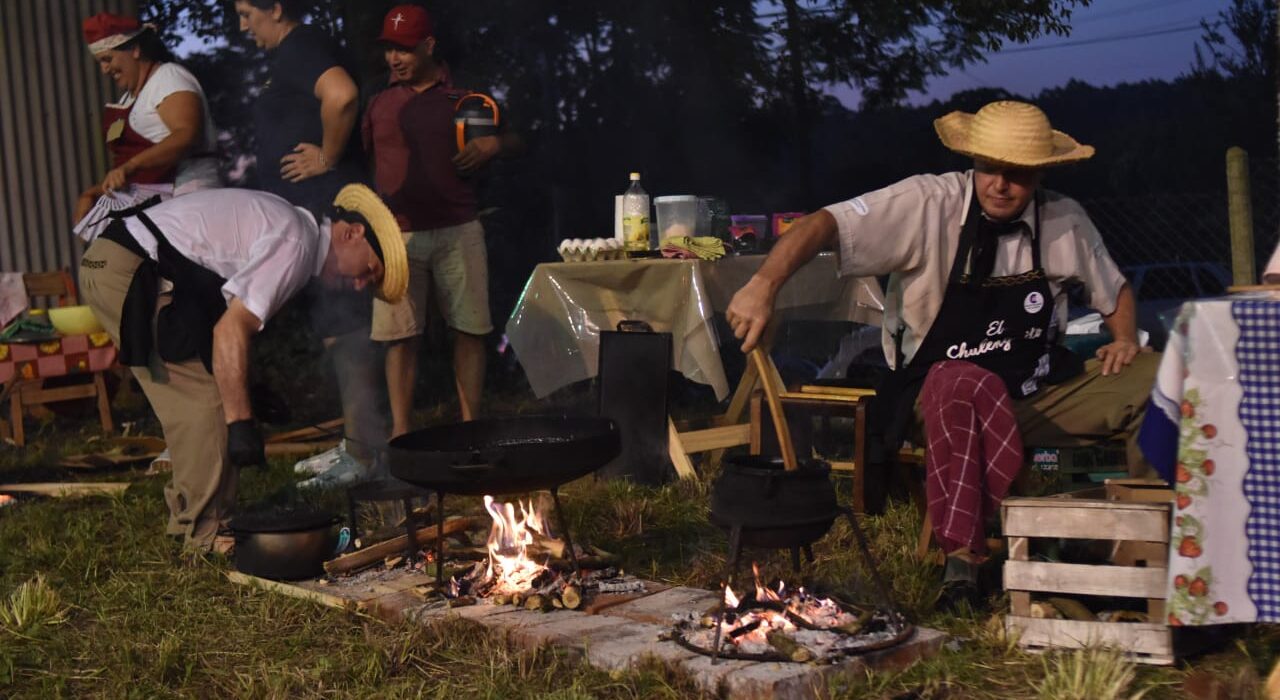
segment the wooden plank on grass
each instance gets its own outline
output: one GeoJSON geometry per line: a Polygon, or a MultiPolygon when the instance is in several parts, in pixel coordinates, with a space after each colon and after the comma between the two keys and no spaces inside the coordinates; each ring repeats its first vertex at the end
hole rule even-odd
{"type": "Polygon", "coordinates": [[[1004,582],[1006,590],[1037,591],[1089,595],[1118,596],[1140,598],[1162,598],[1165,592],[1167,570],[1162,568],[1144,568],[1009,560],[1004,563],[1004,582]]]}
{"type": "Polygon", "coordinates": [[[697,475],[691,461],[688,456],[688,452],[684,449],[681,436],[672,420],[668,417],[668,447],[669,457],[680,478],[685,479],[696,479],[697,475]]]}
{"type": "Polygon", "coordinates": [[[356,601],[293,584],[252,576],[236,571],[228,571],[227,576],[230,581],[242,585],[253,586],[292,597],[320,603],[327,606],[343,609],[352,608],[356,605],[356,601]]]}
{"type": "Polygon", "coordinates": [[[344,426],[344,418],[337,418],[299,429],[275,434],[270,436],[264,441],[268,444],[283,442],[291,442],[305,440],[311,440],[323,438],[332,438],[341,433],[337,429],[344,426]]]}
{"type": "Polygon", "coordinates": [[[0,493],[28,493],[56,497],[63,497],[93,495],[109,495],[123,492],[129,488],[130,484],[126,482],[43,482],[39,483],[0,484],[0,493]]]}
{"type": "Polygon", "coordinates": [[[1019,645],[1026,647],[1082,648],[1092,646],[1105,646],[1136,654],[1148,654],[1164,657],[1172,654],[1172,647],[1170,629],[1163,625],[1147,623],[1114,623],[1033,618],[1010,615],[1005,618],[1008,632],[1020,634],[1019,645]]]}
{"type": "Polygon", "coordinates": [[[1167,542],[1169,537],[1169,510],[1166,505],[1153,503],[1120,503],[1112,501],[1078,502],[1064,499],[1055,501],[1050,508],[1033,499],[1007,499],[1003,507],[1004,536],[1014,536],[1167,542]]]}

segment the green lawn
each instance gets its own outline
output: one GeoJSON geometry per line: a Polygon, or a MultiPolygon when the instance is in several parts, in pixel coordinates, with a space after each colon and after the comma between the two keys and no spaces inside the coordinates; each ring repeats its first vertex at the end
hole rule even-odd
{"type": "MultiPolygon", "coordinates": [[[[459,621],[432,627],[394,627],[362,616],[232,584],[223,577],[226,562],[187,558],[163,533],[162,476],[76,474],[93,480],[133,477],[135,484],[119,498],[28,500],[0,511],[0,693],[6,697],[198,697],[681,698],[698,696],[690,681],[655,665],[624,674],[606,674],[572,662],[549,649],[528,653],[477,627],[459,621]]],[[[1280,631],[1259,628],[1224,644],[1219,651],[1176,669],[1137,668],[1104,653],[1039,656],[1017,652],[997,630],[1008,601],[993,598],[991,611],[945,616],[934,612],[938,572],[909,556],[919,520],[911,506],[894,506],[885,516],[869,519],[872,541],[901,604],[925,624],[949,631],[956,641],[938,656],[902,672],[847,679],[833,688],[835,697],[914,698],[1126,697],[1144,691],[1147,697],[1182,697],[1182,683],[1196,671],[1209,672],[1231,685],[1253,684],[1270,669],[1280,649],[1280,631]]],[[[662,581],[709,588],[717,582],[724,555],[725,539],[706,519],[707,483],[682,483],[655,490],[586,480],[568,488],[565,503],[579,536],[622,557],[629,571],[662,581]]],[[[25,449],[0,446],[0,480],[40,480],[66,477],[50,466],[60,454],[80,450],[92,431],[74,432],[64,420],[36,427],[34,442],[25,449]]],[[[831,588],[858,596],[860,569],[847,526],[842,523],[817,548],[816,578],[831,588]]],[[[286,492],[294,478],[288,462],[278,461],[265,470],[245,472],[241,497],[245,504],[286,492]]],[[[453,509],[475,509],[474,499],[453,498],[453,509]]],[[[782,573],[786,563],[780,558],[766,561],[766,570],[782,573]]],[[[316,498],[334,505],[335,493],[316,498]]]]}

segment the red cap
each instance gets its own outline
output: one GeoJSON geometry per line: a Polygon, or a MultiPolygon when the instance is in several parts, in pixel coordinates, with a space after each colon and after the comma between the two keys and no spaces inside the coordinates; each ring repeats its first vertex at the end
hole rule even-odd
{"type": "Polygon", "coordinates": [[[434,29],[430,15],[424,8],[414,5],[398,5],[390,10],[385,18],[379,41],[387,42],[411,49],[429,37],[433,36],[434,29]]]}
{"type": "Polygon", "coordinates": [[[116,47],[128,41],[142,31],[143,27],[136,18],[103,12],[85,19],[82,24],[82,33],[91,53],[97,54],[116,47]]]}

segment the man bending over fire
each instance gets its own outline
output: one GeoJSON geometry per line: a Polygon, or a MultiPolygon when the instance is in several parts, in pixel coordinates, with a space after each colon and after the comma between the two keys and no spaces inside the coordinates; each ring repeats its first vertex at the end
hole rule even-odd
{"type": "Polygon", "coordinates": [[[166,534],[184,537],[186,545],[199,551],[229,551],[231,540],[216,535],[234,508],[237,472],[234,468],[264,463],[264,441],[251,413],[247,379],[250,341],[271,317],[314,276],[329,286],[359,290],[373,285],[377,296],[394,302],[407,288],[407,262],[401,231],[383,202],[366,186],[352,184],[339,191],[328,216],[321,219],[273,194],[241,189],[206,190],[173,199],[112,223],[86,251],[80,265],[83,296],[119,348],[120,362],[131,367],[160,420],[173,460],[173,476],[164,493],[170,514],[166,534]]]}
{"type": "Polygon", "coordinates": [[[934,121],[943,145],[974,160],[972,171],[916,176],[821,210],[802,219],[782,238],[756,274],[732,299],[726,315],[745,351],[755,345],[769,320],[778,290],[797,269],[823,249],[837,247],[842,275],[889,276],[882,344],[892,373],[877,391],[869,432],[870,462],[886,464],[906,437],[926,446],[926,494],[934,531],[948,557],[945,577],[950,600],[976,598],[977,565],[985,558],[984,517],[993,515],[1023,463],[1022,443],[1062,448],[1127,437],[1131,473],[1149,469],[1135,444],[1159,357],[1139,350],[1133,292],[1111,258],[1096,229],[1078,202],[1040,187],[1044,168],[1090,159],[1095,150],[1054,129],[1040,108],[1022,102],[998,101],[972,114],[954,112],[934,121]],[[1057,342],[1066,325],[1066,286],[1081,282],[1088,305],[1101,312],[1113,339],[1086,363],[1057,342]]]}

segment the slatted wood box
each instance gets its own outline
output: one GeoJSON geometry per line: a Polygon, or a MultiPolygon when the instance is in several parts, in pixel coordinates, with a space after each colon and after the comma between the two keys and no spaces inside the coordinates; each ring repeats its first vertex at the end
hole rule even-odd
{"type": "Polygon", "coordinates": [[[1006,617],[1006,631],[1019,636],[1019,645],[1027,649],[1076,648],[1098,645],[1120,649],[1135,662],[1171,666],[1175,657],[1172,629],[1164,623],[1172,492],[1152,487],[1163,482],[1145,482],[1127,479],[1110,482],[1104,487],[1054,497],[1006,499],[1002,507],[1003,525],[1009,552],[1004,571],[1004,584],[1011,596],[1011,614],[1006,617]],[[1069,596],[1089,595],[1146,599],[1149,623],[1044,619],[1031,617],[1032,596],[1069,596]],[[1034,538],[1063,538],[1112,541],[1110,564],[1082,564],[1030,561],[1030,548],[1034,538]]]}

